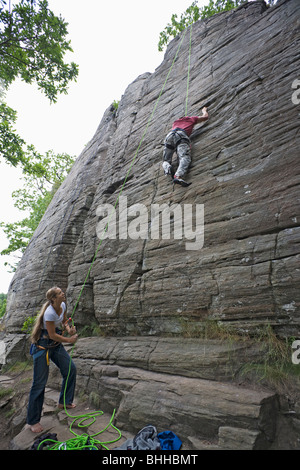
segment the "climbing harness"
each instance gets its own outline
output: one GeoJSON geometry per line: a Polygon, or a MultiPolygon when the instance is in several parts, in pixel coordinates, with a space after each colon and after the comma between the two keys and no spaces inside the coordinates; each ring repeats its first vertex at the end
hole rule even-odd
{"type": "MultiPolygon", "coordinates": [[[[66,380],[63,397],[64,399],[64,411],[69,418],[73,419],[69,428],[70,431],[75,437],[65,442],[51,441],[51,439],[46,439],[39,444],[38,448],[43,445],[46,441],[51,444],[48,450],[98,450],[98,445],[103,448],[109,450],[106,446],[118,441],[122,436],[120,430],[112,424],[115,414],[115,409],[109,423],[102,431],[91,435],[84,433],[80,435],[75,432],[73,428],[75,425],[80,428],[84,428],[88,427],[95,422],[97,417],[103,415],[103,411],[98,411],[75,416],[69,414],[66,402],[66,392],[68,380],[70,375],[72,358],[75,345],[74,343],[70,355],[70,361],[68,374],[66,380]],[[110,426],[119,434],[116,438],[110,441],[103,442],[95,438],[108,429],[110,426]]],[[[102,244],[103,239],[109,225],[110,220],[114,213],[124,188],[143,142],[148,129],[152,121],[155,112],[179,53],[188,28],[183,31],[183,34],[175,55],[152,112],[149,118],[136,151],[131,162],[123,183],[118,195],[113,209],[108,219],[108,221],[101,235],[100,240],[80,291],[69,319],[74,327],[73,317],[79,302],[97,256],[102,244]]],[[[186,111],[187,113],[189,80],[189,69],[188,71],[187,93],[186,102],[186,111]]],[[[192,33],[190,30],[190,42],[189,67],[190,69],[191,37],[192,33]]],[[[181,137],[182,141],[185,138],[181,137]]]]}
{"type": "Polygon", "coordinates": [[[36,359],[46,351],[46,362],[48,367],[49,365],[49,351],[50,347],[43,347],[39,345],[30,345],[34,347],[33,349],[31,346],[30,350],[30,354],[34,357],[32,358],[36,359]],[[34,349],[35,347],[37,350],[37,351],[34,349]]]}
{"type": "MultiPolygon", "coordinates": [[[[49,366],[49,350],[57,347],[61,344],[59,343],[49,339],[48,333],[47,330],[43,329],[42,328],[40,337],[37,343],[31,344],[30,351],[30,355],[35,359],[44,354],[45,350],[46,352],[46,358],[47,366],[49,366]],[[40,341],[42,341],[42,344],[40,344],[40,341]]],[[[62,334],[62,331],[60,329],[56,328],[56,333],[58,334],[62,334]]]]}
{"type": "Polygon", "coordinates": [[[184,130],[180,128],[176,128],[171,131],[170,132],[166,138],[165,147],[167,147],[167,148],[175,151],[180,144],[184,142],[190,145],[190,141],[189,137],[185,134],[184,130]],[[175,145],[170,144],[167,142],[169,137],[171,137],[172,136],[177,136],[177,139],[175,145]]]}

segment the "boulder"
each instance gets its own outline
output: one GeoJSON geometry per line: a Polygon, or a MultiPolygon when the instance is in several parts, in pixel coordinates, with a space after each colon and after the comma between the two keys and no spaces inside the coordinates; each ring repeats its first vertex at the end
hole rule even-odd
{"type": "MultiPolygon", "coordinates": [[[[267,389],[241,385],[239,380],[234,380],[245,363],[245,354],[247,347],[249,351],[248,359],[259,361],[262,356],[262,349],[252,344],[243,344],[227,341],[222,342],[203,340],[167,338],[87,338],[79,340],[72,352],[72,356],[77,368],[77,395],[85,394],[106,413],[116,412],[114,424],[121,430],[135,434],[146,425],[150,423],[160,431],[171,429],[182,440],[184,449],[200,449],[206,445],[210,448],[227,449],[231,447],[238,450],[280,448],[281,437],[278,424],[283,408],[288,409],[286,400],[279,400],[276,392],[267,389]]],[[[59,390],[62,381],[58,369],[51,367],[50,386],[59,390]]],[[[285,433],[295,438],[291,428],[286,428],[285,433]]]]}
{"type": "Polygon", "coordinates": [[[0,367],[6,365],[13,365],[15,362],[26,359],[26,353],[27,339],[26,334],[15,334],[11,333],[5,335],[1,334],[0,339],[0,367]]]}

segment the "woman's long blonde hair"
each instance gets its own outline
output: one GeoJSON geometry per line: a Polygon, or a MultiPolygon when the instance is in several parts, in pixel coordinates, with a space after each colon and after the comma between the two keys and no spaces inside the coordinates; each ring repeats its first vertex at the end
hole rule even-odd
{"type": "Polygon", "coordinates": [[[60,289],[56,286],[54,287],[53,287],[47,291],[46,296],[47,301],[43,304],[42,308],[35,321],[35,322],[31,335],[31,339],[32,343],[37,343],[37,342],[40,338],[41,332],[43,328],[43,317],[46,310],[53,302],[57,294],[57,290],[60,289]]]}

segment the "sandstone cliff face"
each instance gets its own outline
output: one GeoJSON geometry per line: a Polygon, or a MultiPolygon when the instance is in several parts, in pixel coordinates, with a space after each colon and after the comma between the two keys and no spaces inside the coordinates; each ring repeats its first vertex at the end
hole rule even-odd
{"type": "Polygon", "coordinates": [[[197,326],[206,318],[222,320],[244,331],[269,322],[281,334],[298,334],[300,325],[299,294],[299,107],[292,102],[292,82],[298,78],[300,4],[298,0],[284,0],[268,10],[262,1],[252,2],[236,10],[196,23],[193,27],[189,96],[189,115],[197,115],[203,105],[209,105],[210,119],[193,133],[192,165],[187,178],[193,184],[188,188],[174,187],[162,171],[162,143],[174,120],[184,114],[188,59],[189,35],[185,37],[179,54],[132,167],[132,162],[178,47],[181,36],[172,41],[167,50],[164,60],[154,73],[141,75],[126,89],[116,114],[112,108],[107,110],[93,138],[76,161],[68,177],[56,194],[28,247],[21,261],[10,287],[5,325],[8,332],[19,332],[25,318],[36,313],[40,307],[47,289],[56,284],[67,290],[69,312],[73,309],[100,241],[96,231],[100,221],[98,208],[106,204],[115,205],[126,175],[130,171],[122,192],[122,212],[138,203],[146,206],[149,216],[148,239],[121,239],[118,230],[115,239],[103,240],[77,307],[74,319],[77,325],[98,323],[104,332],[114,335],[162,335],[183,332],[187,324],[197,326]],[[152,239],[150,211],[154,204],[182,205],[204,205],[204,246],[200,249],[186,250],[187,239],[152,239]]]}
{"type": "MultiPolygon", "coordinates": [[[[79,338],[74,353],[78,376],[78,391],[97,399],[108,413],[116,408],[116,426],[135,433],[150,421],[160,430],[171,429],[179,435],[187,449],[298,449],[299,403],[291,404],[272,390],[259,390],[237,382],[245,363],[262,361],[265,354],[258,343],[211,340],[187,337],[199,332],[206,319],[215,319],[234,326],[238,331],[254,330],[260,325],[271,324],[278,334],[298,336],[300,327],[299,294],[299,106],[292,98],[294,81],[298,79],[300,31],[300,1],[283,0],[268,10],[263,1],[252,2],[240,8],[197,23],[193,27],[188,114],[197,115],[204,104],[209,106],[210,119],[193,133],[192,165],[187,178],[192,184],[188,188],[174,187],[162,171],[162,143],[174,120],[184,114],[189,42],[187,33],[161,98],[157,101],[181,40],[181,35],[170,43],[162,63],[154,73],[141,75],[127,88],[116,113],[112,107],[106,111],[94,136],[75,163],[68,177],[56,194],[22,258],[9,290],[5,338],[6,349],[11,357],[24,347],[25,337],[19,334],[25,319],[40,310],[47,288],[58,285],[67,290],[68,311],[72,312],[80,295],[74,316],[76,326],[98,325],[108,337],[79,338]],[[187,205],[194,210],[193,230],[197,225],[196,208],[204,208],[204,241],[200,227],[197,240],[178,236],[178,214],[182,215],[182,228],[186,229],[184,216],[187,205]],[[116,236],[100,242],[103,207],[116,204],[116,236]],[[153,236],[158,219],[154,208],[174,209],[169,220],[160,218],[159,228],[171,228],[171,237],[153,236]],[[136,239],[127,235],[140,230],[148,234],[136,239]],[[142,211],[148,215],[144,225],[138,225],[142,211]],[[153,118],[148,128],[149,118],[155,108],[153,118]]],[[[55,368],[50,375],[50,385],[60,387],[61,379],[55,368]]]]}

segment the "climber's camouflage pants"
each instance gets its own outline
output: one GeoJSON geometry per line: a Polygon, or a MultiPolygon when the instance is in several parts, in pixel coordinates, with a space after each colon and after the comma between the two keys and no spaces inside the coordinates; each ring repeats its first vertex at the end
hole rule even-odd
{"type": "Polygon", "coordinates": [[[178,157],[179,163],[176,173],[177,176],[181,177],[185,175],[191,163],[191,145],[190,140],[187,135],[184,131],[171,131],[166,137],[164,144],[163,160],[168,162],[172,166],[172,161],[173,153],[176,151],[178,157]]]}

